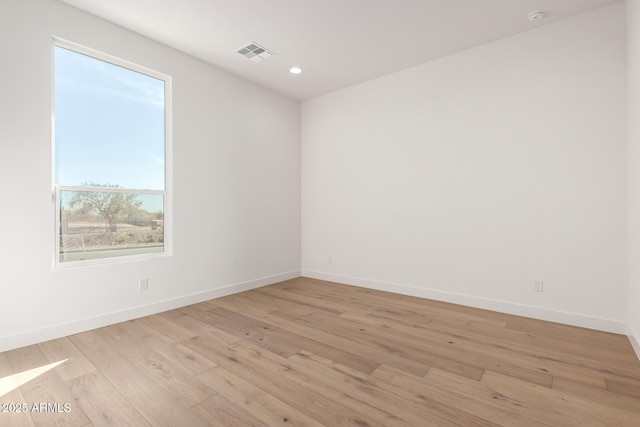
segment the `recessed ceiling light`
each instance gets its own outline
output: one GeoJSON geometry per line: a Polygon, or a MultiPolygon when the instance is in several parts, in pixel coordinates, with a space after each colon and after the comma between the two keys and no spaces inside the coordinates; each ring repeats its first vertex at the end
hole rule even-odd
{"type": "Polygon", "coordinates": [[[293,67],[288,71],[293,74],[298,74],[302,73],[302,69],[299,67],[293,67]]]}
{"type": "Polygon", "coordinates": [[[538,11],[534,11],[532,12],[528,15],[528,19],[532,22],[540,20],[544,18],[546,13],[545,11],[539,10],[538,11]]]}

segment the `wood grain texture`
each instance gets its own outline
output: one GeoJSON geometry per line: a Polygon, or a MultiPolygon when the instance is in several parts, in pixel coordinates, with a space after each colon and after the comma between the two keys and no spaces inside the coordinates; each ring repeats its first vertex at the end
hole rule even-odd
{"type": "MultiPolygon", "coordinates": [[[[36,425],[84,426],[89,420],[79,406],[62,380],[59,374],[54,370],[49,370],[19,388],[30,410],[31,416],[36,425]],[[64,404],[69,404],[69,412],[64,411],[64,404]]],[[[6,352],[7,359],[14,373],[22,372],[47,365],[51,363],[37,344],[6,352]]]]}
{"type": "Polygon", "coordinates": [[[92,422],[93,426],[103,426],[142,427],[150,425],[120,393],[100,374],[96,372],[84,376],[75,378],[66,383],[75,399],[92,422]]]}
{"type": "Polygon", "coordinates": [[[466,426],[640,426],[640,366],[627,337],[435,301],[316,280],[300,278],[0,354],[0,378],[62,360],[66,362],[0,398],[0,403],[71,403],[71,413],[0,413],[0,426],[126,426],[466,426]]]}
{"type": "MultiPolygon", "coordinates": [[[[7,411],[5,412],[0,412],[0,425],[10,427],[26,427],[35,426],[32,418],[29,412],[23,412],[7,411]]],[[[7,390],[0,391],[0,403],[4,404],[19,403],[26,402],[20,388],[9,391],[7,386],[7,390]]],[[[6,378],[12,375],[13,373],[5,353],[0,353],[0,378],[6,378]]]]}

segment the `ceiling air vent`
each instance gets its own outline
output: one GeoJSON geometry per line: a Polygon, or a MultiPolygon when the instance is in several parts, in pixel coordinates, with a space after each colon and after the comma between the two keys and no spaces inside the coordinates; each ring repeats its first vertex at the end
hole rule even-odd
{"type": "Polygon", "coordinates": [[[259,62],[270,57],[271,56],[275,55],[273,52],[269,51],[263,47],[254,42],[251,42],[246,45],[236,50],[239,53],[245,57],[255,62],[259,62]]]}

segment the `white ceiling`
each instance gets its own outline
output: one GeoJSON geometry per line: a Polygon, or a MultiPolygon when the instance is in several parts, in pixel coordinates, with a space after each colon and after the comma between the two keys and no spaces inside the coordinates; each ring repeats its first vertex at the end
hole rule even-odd
{"type": "Polygon", "coordinates": [[[61,0],[69,4],[180,50],[269,88],[299,100],[304,100],[457,52],[462,50],[544,25],[571,16],[622,1],[618,0],[106,0],[61,0]],[[256,64],[234,51],[252,40],[277,54],[273,57],[256,64]],[[547,11],[546,19],[535,22],[527,20],[528,13],[540,9],[547,11]],[[296,76],[287,71],[294,65],[303,68],[304,72],[296,76]]]}

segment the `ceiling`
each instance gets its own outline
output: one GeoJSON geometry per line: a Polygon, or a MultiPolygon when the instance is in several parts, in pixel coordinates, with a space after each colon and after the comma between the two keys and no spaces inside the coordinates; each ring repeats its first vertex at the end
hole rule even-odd
{"type": "Polygon", "coordinates": [[[187,53],[264,86],[299,100],[304,100],[419,64],[485,43],[617,2],[622,0],[267,0],[61,0],[66,3],[187,53]],[[277,54],[261,62],[252,62],[234,51],[252,40],[277,54]],[[545,10],[547,14],[543,20],[529,22],[527,15],[534,10],[545,10]],[[295,76],[287,71],[293,66],[300,66],[304,72],[295,76]]]}

